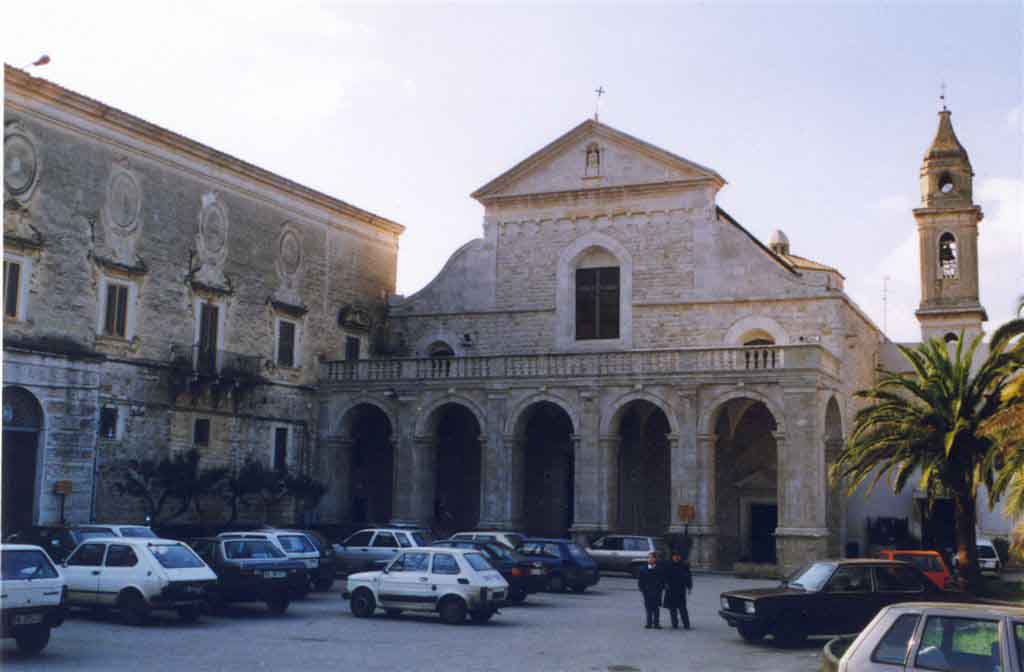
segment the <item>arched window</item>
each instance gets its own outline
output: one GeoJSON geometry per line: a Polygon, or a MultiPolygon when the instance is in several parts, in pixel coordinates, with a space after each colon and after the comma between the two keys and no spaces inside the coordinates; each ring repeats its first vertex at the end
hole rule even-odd
{"type": "Polygon", "coordinates": [[[775,340],[773,336],[765,330],[759,329],[754,329],[747,332],[742,336],[741,341],[744,346],[770,346],[775,345],[775,340]]]}
{"type": "Polygon", "coordinates": [[[950,332],[945,334],[944,339],[945,343],[954,343],[959,339],[958,335],[952,332],[950,332]]]}
{"type": "Polygon", "coordinates": [[[443,341],[436,341],[428,347],[428,356],[431,358],[449,358],[454,356],[454,352],[451,346],[443,341]]]}
{"type": "Polygon", "coordinates": [[[602,248],[592,248],[578,259],[575,271],[576,328],[575,333],[576,340],[618,339],[620,332],[620,270],[617,259],[602,248]]]}
{"type": "Polygon", "coordinates": [[[939,239],[939,269],[941,278],[958,278],[958,258],[957,241],[953,234],[949,232],[944,232],[939,239]]]}

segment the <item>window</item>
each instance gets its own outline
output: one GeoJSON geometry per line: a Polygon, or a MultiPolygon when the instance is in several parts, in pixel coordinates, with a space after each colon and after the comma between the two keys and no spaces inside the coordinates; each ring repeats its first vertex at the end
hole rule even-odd
{"type": "Polygon", "coordinates": [[[386,532],[379,532],[373,542],[373,547],[394,548],[398,548],[399,545],[393,534],[386,532]]]}
{"type": "Polygon", "coordinates": [[[576,269],[576,340],[607,339],[619,339],[619,320],[620,276],[618,267],[576,269]]]}
{"type": "Polygon", "coordinates": [[[105,563],[106,567],[134,567],[138,562],[137,557],[133,550],[130,546],[122,545],[111,545],[108,550],[105,563]]]}
{"type": "Polygon", "coordinates": [[[390,572],[421,572],[425,573],[428,569],[429,557],[428,553],[414,552],[409,553],[404,553],[398,557],[394,563],[388,568],[390,572]]]}
{"type": "Polygon", "coordinates": [[[924,588],[922,580],[914,570],[908,567],[894,566],[876,567],[876,577],[879,592],[921,592],[924,588]]]}
{"type": "Polygon", "coordinates": [[[958,670],[988,670],[1005,669],[1001,664],[998,643],[998,623],[994,621],[944,616],[930,616],[927,620],[915,661],[917,668],[947,672],[958,670]]]}
{"type": "Polygon", "coordinates": [[[958,335],[952,332],[947,332],[943,338],[944,342],[949,343],[955,343],[958,339],[958,335]]]}
{"type": "Polygon", "coordinates": [[[100,438],[107,439],[117,439],[118,411],[117,407],[107,406],[100,409],[100,421],[99,432],[100,438]]]}
{"type": "Polygon", "coordinates": [[[4,260],[3,266],[4,316],[17,319],[19,316],[19,305],[21,278],[21,269],[22,267],[20,262],[4,260]]]}
{"type": "Polygon", "coordinates": [[[957,243],[953,234],[949,232],[944,232],[939,239],[939,262],[940,278],[949,279],[958,277],[957,243]]]}
{"type": "Polygon", "coordinates": [[[872,662],[895,665],[904,666],[909,650],[910,642],[920,619],[920,614],[904,614],[899,616],[883,637],[874,651],[871,658],[872,662]]]}
{"type": "Polygon", "coordinates": [[[100,566],[103,559],[105,548],[105,544],[97,544],[89,543],[81,546],[68,558],[67,562],[68,566],[100,566]]]}
{"type": "Polygon", "coordinates": [[[828,585],[827,591],[831,593],[863,593],[871,591],[871,572],[870,567],[862,566],[845,566],[838,569],[833,576],[828,585]]]}
{"type": "Polygon", "coordinates": [[[195,446],[208,446],[210,437],[210,428],[211,426],[210,419],[206,418],[199,418],[194,421],[193,442],[195,446]]]}
{"type": "Polygon", "coordinates": [[[360,547],[368,547],[372,538],[373,533],[369,531],[363,531],[354,534],[345,540],[344,544],[345,546],[360,547]]]}
{"type": "Polygon", "coordinates": [[[360,351],[361,343],[358,337],[347,336],[345,339],[345,361],[352,361],[360,359],[360,351]]]}
{"type": "Polygon", "coordinates": [[[197,352],[196,363],[198,372],[208,374],[217,373],[217,354],[219,339],[219,306],[206,302],[200,302],[199,307],[199,318],[197,340],[197,352]]]}
{"type": "Polygon", "coordinates": [[[448,344],[442,341],[437,341],[429,346],[428,351],[428,356],[431,358],[449,358],[454,356],[454,351],[448,344]]]}
{"type": "Polygon", "coordinates": [[[289,431],[287,427],[277,427],[274,431],[273,457],[272,466],[275,471],[282,471],[287,468],[288,456],[288,447],[289,431]]]}
{"type": "Polygon", "coordinates": [[[1014,631],[1018,656],[1017,655],[1019,661],[1024,661],[1024,623],[1014,623],[1014,631]]]}
{"type": "Polygon", "coordinates": [[[280,366],[291,367],[295,367],[295,356],[296,326],[294,322],[283,320],[279,320],[278,325],[277,354],[277,364],[280,366]]]}
{"type": "Polygon", "coordinates": [[[237,559],[241,560],[252,559],[266,559],[283,558],[287,557],[284,553],[277,549],[271,542],[262,540],[248,540],[246,541],[231,541],[224,544],[225,557],[229,559],[237,559]]]}
{"type": "Polygon", "coordinates": [[[128,333],[127,328],[127,321],[129,301],[129,286],[115,283],[107,283],[104,310],[103,335],[126,338],[128,333]]]}
{"type": "Polygon", "coordinates": [[[455,575],[460,573],[457,562],[454,557],[448,554],[435,554],[433,558],[432,574],[455,575]]]}
{"type": "Polygon", "coordinates": [[[152,544],[148,546],[150,552],[164,568],[173,569],[200,568],[204,566],[202,560],[189,548],[183,544],[152,544]]]}
{"type": "Polygon", "coordinates": [[[318,551],[305,535],[279,535],[278,540],[282,548],[289,553],[312,553],[318,551]]]}
{"type": "Polygon", "coordinates": [[[48,578],[58,578],[59,574],[43,551],[33,550],[5,550],[0,557],[0,563],[2,567],[0,571],[0,577],[3,581],[48,578]]]}
{"type": "Polygon", "coordinates": [[[630,551],[637,552],[642,551],[644,552],[652,550],[648,541],[646,538],[634,537],[630,537],[623,540],[623,549],[626,551],[630,551]]]}
{"type": "Polygon", "coordinates": [[[402,533],[398,533],[396,536],[402,548],[406,548],[411,547],[414,545],[409,538],[407,534],[402,533]]]}
{"type": "Polygon", "coordinates": [[[478,553],[466,553],[463,557],[473,569],[479,572],[491,570],[493,571],[493,567],[484,556],[478,553]]]}

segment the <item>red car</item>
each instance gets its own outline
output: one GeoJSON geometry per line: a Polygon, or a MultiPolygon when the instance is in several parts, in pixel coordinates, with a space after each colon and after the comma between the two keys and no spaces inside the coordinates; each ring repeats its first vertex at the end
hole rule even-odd
{"type": "Polygon", "coordinates": [[[907,562],[915,565],[940,589],[949,590],[955,588],[951,573],[938,552],[929,550],[903,550],[885,549],[878,554],[881,559],[893,560],[907,562]]]}

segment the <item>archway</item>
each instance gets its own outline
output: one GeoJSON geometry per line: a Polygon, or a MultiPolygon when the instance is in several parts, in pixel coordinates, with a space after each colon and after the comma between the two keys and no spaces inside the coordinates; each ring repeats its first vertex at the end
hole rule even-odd
{"type": "Polygon", "coordinates": [[[436,531],[443,534],[474,528],[479,520],[481,489],[481,426],[475,414],[463,405],[456,403],[445,403],[434,411],[433,437],[436,451],[434,488],[434,519],[436,531]]]}
{"type": "Polygon", "coordinates": [[[373,404],[363,403],[354,407],[351,411],[349,477],[349,518],[353,523],[364,524],[368,523],[385,524],[392,519],[392,510],[394,475],[394,449],[391,422],[383,410],[373,404]]]}
{"type": "Polygon", "coordinates": [[[526,533],[536,536],[566,536],[574,521],[574,470],[573,423],[567,412],[557,404],[547,401],[540,401],[531,405],[521,414],[517,429],[518,444],[523,456],[523,526],[526,533]]]}
{"type": "Polygon", "coordinates": [[[3,413],[2,504],[2,520],[0,524],[0,533],[5,539],[9,534],[28,528],[34,523],[38,474],[39,450],[39,439],[43,426],[43,411],[36,397],[23,388],[10,386],[3,388],[2,396],[3,413]]]}
{"type": "Polygon", "coordinates": [[[777,556],[774,534],[779,518],[778,475],[778,453],[775,435],[778,425],[765,403],[755,399],[738,398],[725,402],[718,412],[715,429],[717,439],[715,461],[716,522],[719,543],[717,561],[724,568],[730,568],[737,562],[776,564],[777,556]]]}
{"type": "Polygon", "coordinates": [[[671,481],[669,445],[670,423],[664,411],[648,400],[633,400],[619,411],[618,435],[619,443],[617,466],[618,476],[617,528],[623,532],[656,535],[665,534],[670,522],[671,481]]]}

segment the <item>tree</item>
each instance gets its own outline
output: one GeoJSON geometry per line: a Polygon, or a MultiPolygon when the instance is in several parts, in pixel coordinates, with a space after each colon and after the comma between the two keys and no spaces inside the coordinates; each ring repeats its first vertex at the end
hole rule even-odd
{"type": "Polygon", "coordinates": [[[325,484],[306,474],[295,474],[285,473],[284,484],[287,495],[293,497],[304,512],[314,510],[328,490],[325,484]]]}
{"type": "Polygon", "coordinates": [[[931,503],[939,494],[953,498],[957,561],[971,589],[977,586],[976,507],[978,488],[983,484],[992,492],[997,491],[1002,472],[998,455],[1007,453],[1009,446],[986,427],[1015,403],[1007,402],[1005,392],[1020,377],[1024,361],[1024,320],[1010,320],[993,334],[988,353],[971,374],[974,355],[981,341],[980,334],[965,347],[963,333],[954,349],[936,338],[915,348],[899,347],[913,371],[906,374],[879,370],[880,380],[873,386],[854,395],[869,402],[856,414],[849,440],[830,472],[834,483],[845,479],[849,495],[866,481],[870,481],[868,492],[885,476],[889,476],[894,491],[900,493],[914,473],[920,473],[919,486],[931,503]]]}
{"type": "Polygon", "coordinates": [[[114,482],[112,489],[116,495],[135,497],[141,500],[151,525],[155,525],[179,517],[186,512],[199,496],[208,492],[223,476],[214,469],[202,474],[199,468],[200,456],[195,449],[158,460],[132,460],[121,467],[118,480],[114,482]],[[173,503],[177,505],[165,517],[165,509],[173,503]]]}
{"type": "Polygon", "coordinates": [[[250,456],[236,472],[227,476],[222,483],[220,490],[221,497],[228,505],[230,512],[229,518],[226,522],[226,526],[231,526],[236,522],[239,516],[240,504],[245,504],[248,498],[258,496],[264,482],[264,470],[262,464],[250,456]]]}

